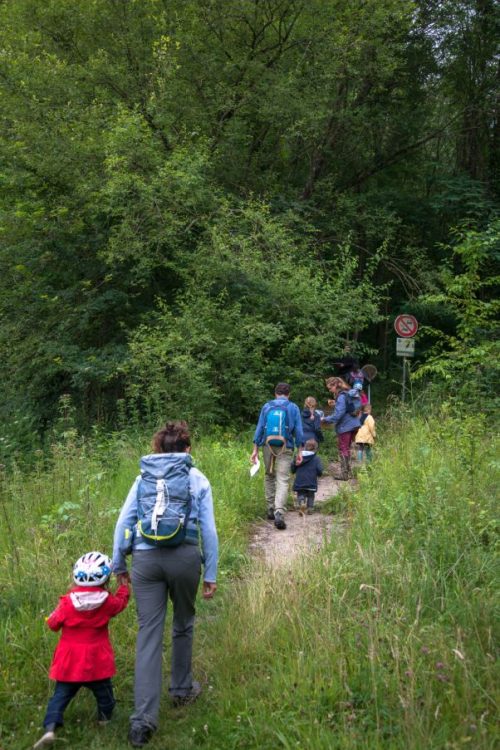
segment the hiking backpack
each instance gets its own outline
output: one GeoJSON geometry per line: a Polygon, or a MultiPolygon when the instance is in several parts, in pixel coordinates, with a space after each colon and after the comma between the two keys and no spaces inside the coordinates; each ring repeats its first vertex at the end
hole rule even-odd
{"type": "Polygon", "coordinates": [[[265,445],[268,445],[271,449],[276,448],[286,449],[286,438],[288,431],[287,406],[279,406],[275,405],[270,407],[266,414],[265,429],[265,445]]]}
{"type": "Polygon", "coordinates": [[[162,456],[164,466],[159,462],[151,462],[151,456],[142,457],[141,462],[141,476],[137,492],[138,532],[145,543],[158,547],[167,547],[178,546],[184,541],[192,506],[192,498],[190,490],[189,476],[193,461],[187,454],[182,460],[168,461],[162,456]]]}
{"type": "Polygon", "coordinates": [[[361,399],[359,395],[351,395],[351,391],[344,391],[345,396],[346,400],[346,413],[352,416],[359,416],[361,409],[361,399]]]}

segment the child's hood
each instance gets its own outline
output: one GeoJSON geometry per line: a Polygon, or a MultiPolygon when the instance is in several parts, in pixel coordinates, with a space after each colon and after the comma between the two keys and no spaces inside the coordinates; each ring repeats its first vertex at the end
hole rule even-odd
{"type": "Polygon", "coordinates": [[[80,612],[89,611],[97,609],[106,601],[109,595],[109,592],[101,588],[85,589],[84,587],[71,590],[69,597],[75,609],[80,612]]]}
{"type": "Polygon", "coordinates": [[[304,450],[302,453],[302,457],[303,459],[302,463],[306,463],[310,461],[316,455],[315,451],[304,450]]]}

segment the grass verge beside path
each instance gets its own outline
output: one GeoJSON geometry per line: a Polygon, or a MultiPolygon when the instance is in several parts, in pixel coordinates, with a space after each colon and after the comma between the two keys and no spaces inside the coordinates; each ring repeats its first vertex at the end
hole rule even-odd
{"type": "MultiPolygon", "coordinates": [[[[165,697],[160,730],[149,746],[154,750],[303,748],[313,750],[494,748],[497,675],[494,650],[495,554],[497,543],[495,513],[498,466],[490,439],[486,451],[475,448],[486,431],[480,418],[453,420],[429,421],[414,419],[380,445],[372,468],[361,476],[359,489],[336,502],[349,504],[353,521],[347,534],[335,538],[320,552],[274,572],[245,557],[245,525],[262,510],[262,482],[248,480],[247,444],[214,440],[196,447],[195,458],[213,484],[223,554],[221,587],[214,602],[200,602],[195,645],[195,674],[206,685],[204,694],[193,707],[174,711],[165,697]]],[[[54,473],[42,471],[27,479],[13,476],[5,489],[19,558],[5,553],[0,581],[2,602],[1,629],[9,647],[2,657],[2,749],[28,748],[36,733],[50,689],[46,674],[56,639],[45,627],[42,618],[65,588],[71,563],[86,547],[107,547],[118,507],[134,475],[139,450],[125,443],[112,449],[116,457],[112,471],[96,479],[103,466],[98,451],[81,458],[71,450],[66,464],[58,460],[54,473]],[[74,486],[70,501],[81,505],[60,513],[65,488],[74,486]]],[[[135,620],[133,606],[111,624],[119,671],[115,683],[119,702],[115,721],[102,732],[93,723],[94,708],[89,696],[78,698],[67,712],[67,727],[60,733],[67,747],[117,750],[126,746],[127,716],[131,706],[135,620]]]]}

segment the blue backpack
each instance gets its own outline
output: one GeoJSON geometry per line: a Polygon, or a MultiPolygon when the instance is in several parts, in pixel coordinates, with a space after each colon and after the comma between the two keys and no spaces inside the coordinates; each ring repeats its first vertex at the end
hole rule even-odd
{"type": "Polygon", "coordinates": [[[349,391],[344,391],[345,396],[346,400],[346,411],[348,415],[355,416],[359,416],[361,409],[361,399],[359,393],[356,389],[352,389],[349,391]]]}
{"type": "Polygon", "coordinates": [[[266,415],[265,430],[265,444],[271,448],[281,448],[283,451],[286,447],[286,437],[288,433],[287,406],[282,406],[274,405],[269,408],[266,415]]]}
{"type": "Polygon", "coordinates": [[[137,509],[138,517],[137,530],[141,538],[148,544],[158,547],[167,547],[178,546],[184,541],[192,506],[192,500],[189,481],[189,476],[192,465],[191,455],[160,454],[141,457],[141,478],[139,482],[137,494],[137,509]]]}

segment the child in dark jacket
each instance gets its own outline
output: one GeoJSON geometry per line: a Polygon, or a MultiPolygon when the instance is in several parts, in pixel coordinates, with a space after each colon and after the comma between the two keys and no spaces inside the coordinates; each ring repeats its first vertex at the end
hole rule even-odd
{"type": "Polygon", "coordinates": [[[38,750],[54,742],[56,729],[63,724],[64,711],[81,686],[90,689],[96,698],[99,723],[107,723],[111,717],[115,703],[111,678],[115,673],[114,655],[108,632],[108,621],[127,606],[130,593],[128,585],[120,585],[115,595],[106,590],[105,585],[111,574],[111,560],[105,555],[94,551],[84,555],[74,564],[73,573],[74,586],[67,594],[60,597],[59,605],[47,618],[47,626],[56,632],[62,628],[62,635],[54,654],[49,674],[56,682],[54,693],[49,701],[43,725],[45,732],[33,747],[38,750]]]}
{"type": "Polygon", "coordinates": [[[297,492],[297,502],[300,514],[304,515],[304,510],[307,506],[307,514],[313,514],[315,496],[318,486],[317,478],[322,475],[323,469],[321,461],[316,453],[318,446],[317,442],[312,439],[308,439],[305,443],[302,455],[302,463],[297,466],[294,459],[291,465],[291,469],[295,476],[293,490],[297,492]]]}
{"type": "Polygon", "coordinates": [[[315,398],[309,395],[305,400],[303,409],[301,415],[304,442],[310,439],[316,441],[318,444],[325,440],[321,429],[321,418],[324,414],[317,409],[317,402],[315,398]]]}

